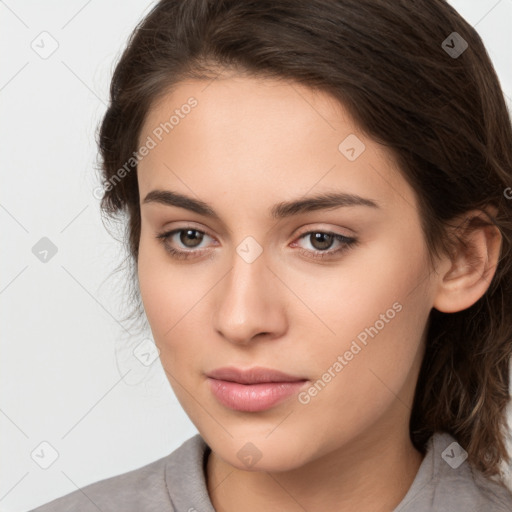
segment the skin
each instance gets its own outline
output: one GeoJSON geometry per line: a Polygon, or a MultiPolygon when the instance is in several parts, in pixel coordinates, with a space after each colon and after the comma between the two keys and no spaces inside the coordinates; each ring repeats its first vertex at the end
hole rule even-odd
{"type": "MultiPolygon", "coordinates": [[[[483,230],[474,233],[473,248],[482,264],[469,268],[466,254],[437,260],[435,269],[430,268],[415,194],[399,172],[390,152],[363,134],[340,104],[329,96],[294,83],[225,74],[213,81],[184,81],[151,108],[138,139],[142,144],[154,129],[192,96],[199,102],[138,164],[138,177],[141,205],[141,231],[138,272],[142,300],[165,371],[179,402],[212,450],[207,462],[206,473],[209,495],[216,511],[293,511],[298,510],[390,511],[399,504],[415,478],[423,457],[410,442],[408,426],[414,391],[423,354],[427,321],[431,308],[454,312],[472,305],[487,289],[499,251],[499,238],[483,230]],[[403,307],[306,405],[294,396],[263,412],[236,412],[220,404],[210,391],[205,373],[221,366],[269,367],[316,382],[350,347],[357,335],[374,324],[397,302],[403,307]],[[271,217],[270,208],[277,203],[331,191],[347,192],[375,201],[379,207],[353,206],[317,210],[278,220],[271,217]],[[180,207],[143,201],[147,194],[155,189],[175,191],[206,203],[220,216],[216,220],[180,207]],[[323,261],[311,255],[323,251],[307,231],[338,234],[357,238],[357,244],[323,261]],[[197,252],[188,259],[174,259],[155,235],[178,228],[195,229],[207,233],[196,249],[192,240],[178,234],[167,240],[167,247],[197,252]],[[352,162],[338,150],[339,143],[353,133],[365,144],[365,150],[352,162]],[[235,250],[249,236],[253,237],[262,249],[261,255],[249,264],[235,250]],[[249,467],[236,454],[250,441],[262,455],[255,465],[249,467]]],[[[324,252],[343,246],[334,239],[324,252]]]]}

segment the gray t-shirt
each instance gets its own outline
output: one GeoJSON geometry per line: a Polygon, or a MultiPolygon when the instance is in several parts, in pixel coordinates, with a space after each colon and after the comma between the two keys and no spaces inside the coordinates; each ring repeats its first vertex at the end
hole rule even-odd
{"type": "MultiPolygon", "coordinates": [[[[215,512],[207,491],[205,472],[206,459],[210,449],[200,435],[196,434],[167,456],[134,470],[93,483],[39,507],[29,512],[117,512],[215,512]]],[[[469,466],[463,458],[454,438],[446,433],[435,433],[429,441],[426,455],[411,486],[401,502],[392,512],[424,512],[431,511],[454,512],[512,512],[512,493],[505,488],[469,466]]]]}

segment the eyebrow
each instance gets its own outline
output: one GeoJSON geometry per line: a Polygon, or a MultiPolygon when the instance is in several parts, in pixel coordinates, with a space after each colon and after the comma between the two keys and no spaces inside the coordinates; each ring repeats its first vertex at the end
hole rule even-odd
{"type": "MultiPolygon", "coordinates": [[[[373,208],[380,208],[376,201],[353,194],[338,192],[324,193],[300,199],[282,202],[273,205],[270,211],[272,219],[281,219],[312,211],[327,209],[333,209],[341,207],[360,206],[365,206],[373,208]]],[[[211,206],[204,202],[190,197],[174,191],[157,189],[149,192],[143,200],[143,204],[151,203],[155,203],[183,208],[213,219],[220,220],[220,216],[215,212],[211,206]]]]}

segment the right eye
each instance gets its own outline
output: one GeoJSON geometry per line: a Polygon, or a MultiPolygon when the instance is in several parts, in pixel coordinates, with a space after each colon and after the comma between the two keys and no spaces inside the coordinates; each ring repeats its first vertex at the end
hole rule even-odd
{"type": "Polygon", "coordinates": [[[174,258],[179,259],[187,259],[192,257],[196,257],[205,252],[206,249],[195,250],[206,237],[212,238],[204,232],[193,227],[189,226],[157,234],[156,238],[162,242],[166,251],[174,258]],[[188,250],[174,247],[178,243],[179,243],[188,250]]]}

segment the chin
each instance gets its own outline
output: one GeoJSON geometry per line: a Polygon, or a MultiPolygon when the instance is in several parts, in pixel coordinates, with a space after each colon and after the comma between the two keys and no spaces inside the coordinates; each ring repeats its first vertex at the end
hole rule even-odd
{"type": "Polygon", "coordinates": [[[302,448],[298,447],[296,443],[284,443],[276,438],[275,440],[265,439],[266,434],[260,437],[248,435],[238,439],[221,440],[210,445],[217,455],[230,465],[240,470],[253,472],[255,471],[278,472],[289,471],[302,466],[308,462],[307,455],[302,448]]]}

